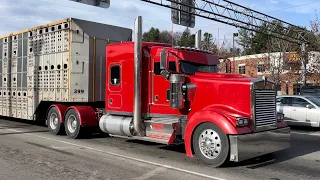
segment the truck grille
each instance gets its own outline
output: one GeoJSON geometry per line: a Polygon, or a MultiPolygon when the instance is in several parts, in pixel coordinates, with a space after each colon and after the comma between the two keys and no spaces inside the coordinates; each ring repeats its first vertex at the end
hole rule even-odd
{"type": "Polygon", "coordinates": [[[255,125],[257,129],[264,127],[271,127],[269,126],[275,127],[277,122],[276,111],[276,96],[275,91],[271,90],[255,90],[255,101],[254,105],[255,109],[255,125]]]}

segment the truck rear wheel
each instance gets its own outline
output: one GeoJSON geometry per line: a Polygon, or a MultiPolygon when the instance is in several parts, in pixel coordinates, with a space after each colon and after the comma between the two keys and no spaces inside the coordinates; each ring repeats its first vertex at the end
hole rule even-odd
{"type": "Polygon", "coordinates": [[[64,129],[63,127],[63,123],[62,125],[61,120],[60,118],[58,109],[55,107],[51,107],[47,115],[47,124],[49,131],[50,131],[54,134],[56,135],[61,134],[62,134],[64,129]]]}
{"type": "Polygon", "coordinates": [[[66,133],[70,138],[75,139],[82,138],[85,133],[85,129],[81,127],[80,123],[80,119],[78,113],[73,109],[69,109],[66,114],[64,124],[66,133]]]}
{"type": "Polygon", "coordinates": [[[224,164],[227,160],[229,152],[229,143],[227,135],[216,125],[212,123],[204,123],[200,125],[196,128],[196,129],[193,136],[193,148],[196,155],[202,161],[215,167],[218,167],[224,164]]]}

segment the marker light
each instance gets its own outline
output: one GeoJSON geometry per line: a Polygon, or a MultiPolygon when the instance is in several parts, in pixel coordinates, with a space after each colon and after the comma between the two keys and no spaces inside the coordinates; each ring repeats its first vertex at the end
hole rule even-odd
{"type": "Polygon", "coordinates": [[[249,122],[249,119],[245,117],[240,117],[236,118],[236,125],[239,126],[247,126],[249,122]]]}

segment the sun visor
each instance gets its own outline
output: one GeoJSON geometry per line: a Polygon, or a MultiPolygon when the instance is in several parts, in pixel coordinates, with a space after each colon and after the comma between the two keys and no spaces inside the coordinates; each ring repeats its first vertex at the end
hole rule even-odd
{"type": "Polygon", "coordinates": [[[204,64],[211,65],[215,65],[220,64],[220,61],[218,56],[211,54],[203,52],[188,51],[184,50],[182,51],[178,51],[178,56],[182,58],[183,60],[187,60],[192,62],[204,64]]]}
{"type": "Polygon", "coordinates": [[[210,65],[215,65],[220,64],[220,61],[218,56],[211,54],[206,54],[207,64],[210,65]]]}

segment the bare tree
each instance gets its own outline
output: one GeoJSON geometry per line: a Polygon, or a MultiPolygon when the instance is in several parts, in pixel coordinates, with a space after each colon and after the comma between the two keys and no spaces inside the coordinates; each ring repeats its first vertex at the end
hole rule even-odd
{"type": "MultiPolygon", "coordinates": [[[[302,66],[301,59],[303,56],[306,60],[307,80],[317,82],[317,84],[320,84],[320,26],[320,20],[316,14],[316,20],[310,22],[310,25],[314,34],[306,49],[306,53],[302,53],[300,49],[300,44],[292,43],[283,39],[276,38],[265,35],[259,35],[257,32],[254,36],[254,48],[255,55],[248,56],[249,61],[242,61],[245,65],[246,74],[252,77],[259,76],[257,77],[265,76],[273,80],[276,84],[279,90],[286,91],[286,86],[294,86],[294,84],[299,84],[302,80],[302,66]]],[[[279,31],[283,31],[282,25],[280,24],[270,28],[279,31]]],[[[261,27],[262,30],[267,27],[261,27]]],[[[246,59],[246,57],[242,57],[241,59],[246,59]]],[[[294,32],[294,28],[289,28],[293,29],[294,32]]],[[[242,38],[246,38],[245,36],[242,38]]]]}
{"type": "Polygon", "coordinates": [[[250,56],[250,60],[246,62],[246,74],[252,77],[260,77],[264,76],[274,81],[277,87],[277,91],[285,91],[286,85],[289,81],[291,83],[300,81],[300,73],[301,67],[300,56],[299,52],[295,51],[291,51],[295,45],[291,44],[291,43],[284,40],[269,37],[265,47],[266,47],[265,53],[257,54],[250,56]]]}
{"type": "Polygon", "coordinates": [[[217,45],[217,55],[220,57],[231,57],[232,55],[232,51],[230,50],[231,49],[226,47],[230,47],[230,44],[229,44],[227,39],[225,35],[224,38],[220,46],[218,47],[217,45]]]}
{"type": "Polygon", "coordinates": [[[315,13],[316,18],[315,19],[314,21],[310,21],[310,25],[313,33],[317,36],[319,36],[320,34],[320,20],[317,13],[315,13]]]}
{"type": "MultiPolygon", "coordinates": [[[[308,58],[307,71],[308,75],[312,77],[320,77],[320,34],[320,20],[316,12],[315,14],[315,19],[314,21],[310,21],[310,25],[314,36],[310,44],[307,48],[308,51],[310,51],[308,54],[308,58]]],[[[319,78],[313,78],[315,79],[315,83],[319,85],[319,78]]]]}

